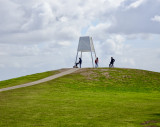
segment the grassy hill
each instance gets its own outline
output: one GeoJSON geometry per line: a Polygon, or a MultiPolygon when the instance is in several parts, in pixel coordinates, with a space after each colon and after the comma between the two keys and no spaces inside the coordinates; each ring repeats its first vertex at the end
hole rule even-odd
{"type": "MultiPolygon", "coordinates": [[[[160,127],[160,73],[141,70],[131,69],[122,69],[116,68],[112,69],[108,68],[99,68],[97,69],[81,69],[76,72],[51,81],[43,83],[33,86],[2,92],[0,94],[0,127],[39,127],[43,126],[48,127],[117,127],[160,127]]],[[[12,80],[0,82],[0,88],[4,83],[6,87],[8,82],[12,83],[12,80]]],[[[18,84],[23,80],[16,79],[16,83],[18,84]]],[[[36,74],[36,77],[39,78],[39,74],[36,74]]]]}
{"type": "Polygon", "coordinates": [[[7,80],[1,81],[0,82],[0,89],[3,88],[9,87],[17,85],[21,85],[22,84],[31,82],[39,80],[55,74],[65,71],[67,69],[59,69],[61,70],[50,71],[39,73],[34,74],[20,77],[7,80]]]}

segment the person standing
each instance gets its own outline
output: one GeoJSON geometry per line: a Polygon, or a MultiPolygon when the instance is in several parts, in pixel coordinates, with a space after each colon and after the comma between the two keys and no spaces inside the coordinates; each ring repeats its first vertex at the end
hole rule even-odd
{"type": "Polygon", "coordinates": [[[111,59],[109,66],[110,68],[115,66],[114,65],[115,60],[112,56],[111,59]]]}
{"type": "Polygon", "coordinates": [[[82,60],[83,59],[79,58],[79,65],[81,69],[82,60]]]}
{"type": "Polygon", "coordinates": [[[98,66],[98,61],[99,63],[98,56],[95,60],[95,68],[99,67],[98,66]]]}

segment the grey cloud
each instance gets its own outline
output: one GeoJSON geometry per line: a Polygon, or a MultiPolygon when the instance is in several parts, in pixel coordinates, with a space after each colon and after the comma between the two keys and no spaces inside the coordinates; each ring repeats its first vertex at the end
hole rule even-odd
{"type": "Polygon", "coordinates": [[[2,57],[6,57],[4,56],[9,57],[13,57],[11,56],[20,57],[31,56],[35,56],[40,54],[40,48],[36,45],[24,46],[26,45],[15,45],[1,44],[0,47],[0,56],[2,57]]]}
{"type": "Polygon", "coordinates": [[[22,19],[24,18],[20,18],[23,16],[23,11],[18,7],[20,6],[8,0],[4,1],[0,1],[0,18],[1,16],[0,25],[0,34],[2,34],[2,35],[6,33],[6,34],[9,33],[13,33],[19,31],[20,27],[24,20],[22,19]]]}
{"type": "Polygon", "coordinates": [[[136,8],[127,9],[121,8],[120,8],[116,11],[114,15],[115,19],[114,25],[111,26],[108,31],[110,33],[119,33],[130,34],[145,33],[149,33],[160,34],[160,23],[157,23],[150,20],[153,16],[158,15],[160,14],[159,9],[160,3],[156,1],[150,1],[148,0],[148,1],[136,8]]]}

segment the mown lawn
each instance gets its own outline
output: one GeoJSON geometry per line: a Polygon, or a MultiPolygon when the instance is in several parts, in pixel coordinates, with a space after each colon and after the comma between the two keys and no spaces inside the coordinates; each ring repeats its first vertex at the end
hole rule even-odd
{"type": "Polygon", "coordinates": [[[160,127],[160,73],[139,70],[127,69],[110,69],[83,69],[75,73],[44,83],[29,87],[17,89],[0,93],[0,127],[39,127],[43,126],[48,127],[116,127],[160,127]]]}

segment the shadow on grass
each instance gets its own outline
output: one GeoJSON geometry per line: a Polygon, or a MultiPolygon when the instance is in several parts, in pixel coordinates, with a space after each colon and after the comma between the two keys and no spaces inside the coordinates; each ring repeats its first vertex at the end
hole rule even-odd
{"type": "MultiPolygon", "coordinates": [[[[158,116],[160,118],[160,113],[155,113],[151,115],[155,116],[158,116]]],[[[159,120],[160,120],[160,119],[159,119],[159,120]]]]}
{"type": "Polygon", "coordinates": [[[146,127],[160,127],[159,125],[160,123],[160,113],[155,113],[151,115],[159,118],[158,119],[150,120],[146,121],[140,124],[146,127]],[[157,124],[158,124],[158,125],[157,126],[157,124]]]}

